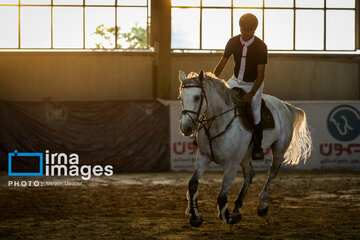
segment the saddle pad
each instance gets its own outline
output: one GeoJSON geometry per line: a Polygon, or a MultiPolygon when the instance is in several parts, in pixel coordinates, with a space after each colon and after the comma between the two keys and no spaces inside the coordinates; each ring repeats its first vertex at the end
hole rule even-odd
{"type": "MultiPolygon", "coordinates": [[[[245,91],[239,88],[232,88],[235,93],[233,99],[235,103],[237,106],[237,112],[239,115],[239,120],[243,126],[247,131],[252,132],[253,130],[253,119],[251,111],[251,107],[250,104],[246,104],[242,101],[242,97],[245,93],[245,91]]],[[[263,130],[270,130],[275,128],[275,124],[273,116],[271,112],[267,106],[266,105],[264,100],[262,98],[261,115],[261,119],[263,127],[263,130]]]]}

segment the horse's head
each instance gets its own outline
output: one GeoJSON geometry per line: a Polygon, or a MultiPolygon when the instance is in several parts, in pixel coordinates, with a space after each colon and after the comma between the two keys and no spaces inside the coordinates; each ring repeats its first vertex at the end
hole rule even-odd
{"type": "Polygon", "coordinates": [[[182,104],[182,113],[180,127],[181,132],[186,136],[192,135],[195,131],[199,122],[200,115],[205,112],[207,103],[206,96],[204,90],[203,82],[204,78],[204,73],[202,69],[198,75],[191,75],[187,78],[184,72],[179,71],[179,79],[181,84],[179,91],[179,99],[182,104]]]}

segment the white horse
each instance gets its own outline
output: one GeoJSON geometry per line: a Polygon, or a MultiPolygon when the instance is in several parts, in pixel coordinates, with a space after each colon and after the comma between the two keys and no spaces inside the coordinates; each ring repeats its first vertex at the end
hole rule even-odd
{"type": "MultiPolygon", "coordinates": [[[[217,200],[220,219],[226,224],[235,224],[241,220],[240,208],[245,195],[255,173],[250,160],[253,144],[251,143],[252,133],[244,129],[234,111],[235,105],[231,95],[235,93],[227,86],[225,81],[219,79],[211,73],[190,73],[187,78],[184,72],[179,71],[179,79],[181,83],[179,99],[181,101],[183,110],[180,125],[181,132],[186,136],[195,135],[199,147],[196,158],[193,174],[189,182],[187,195],[188,205],[186,212],[189,216],[190,225],[197,227],[202,224],[202,220],[197,203],[198,191],[198,181],[212,160],[224,169],[224,173],[222,187],[217,200]],[[227,202],[227,196],[231,185],[237,173],[239,165],[242,169],[244,180],[242,188],[236,201],[232,214],[228,211],[227,202]]],[[[273,158],[266,184],[261,192],[257,210],[259,216],[266,216],[268,209],[266,201],[271,181],[275,178],[282,163],[298,164],[301,159],[305,160],[309,157],[312,147],[312,142],[304,111],[269,95],[263,94],[263,99],[273,115],[275,122],[275,128],[271,130],[264,130],[262,144],[263,150],[271,146],[273,158]]]]}

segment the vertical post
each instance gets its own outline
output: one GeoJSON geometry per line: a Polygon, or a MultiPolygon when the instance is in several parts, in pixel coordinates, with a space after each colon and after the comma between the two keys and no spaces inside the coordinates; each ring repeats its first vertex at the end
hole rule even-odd
{"type": "Polygon", "coordinates": [[[203,26],[202,22],[203,18],[203,13],[202,0],[200,0],[200,21],[199,25],[200,23],[200,29],[199,27],[200,31],[200,34],[199,32],[200,36],[200,47],[198,48],[203,49],[202,38],[202,31],[203,27],[201,26],[203,26]]]}
{"type": "Polygon", "coordinates": [[[54,36],[53,36],[54,34],[54,30],[53,32],[54,27],[54,23],[53,18],[54,18],[53,9],[53,0],[51,0],[51,47],[49,48],[53,49],[54,36]]]}
{"type": "Polygon", "coordinates": [[[155,50],[155,55],[153,65],[153,96],[157,98],[170,99],[171,95],[170,81],[171,75],[171,4],[169,0],[160,0],[156,1],[151,1],[151,42],[155,50]]]}
{"type": "Polygon", "coordinates": [[[359,49],[360,49],[360,29],[359,31],[360,25],[360,3],[359,1],[355,1],[355,20],[356,18],[355,26],[355,37],[356,41],[355,46],[356,50],[359,49]]]}
{"type": "Polygon", "coordinates": [[[117,18],[117,14],[118,6],[117,8],[118,2],[117,4],[118,0],[115,0],[115,47],[113,48],[117,49],[118,47],[117,48],[118,36],[118,31],[117,18]]]}
{"type": "Polygon", "coordinates": [[[234,34],[233,30],[234,26],[233,19],[234,21],[233,12],[234,8],[233,7],[233,0],[231,0],[231,37],[235,36],[234,35],[234,34]]]}
{"type": "Polygon", "coordinates": [[[18,2],[18,49],[22,48],[21,47],[21,18],[20,14],[21,16],[21,11],[20,0],[18,2]]]}
{"type": "Polygon", "coordinates": [[[293,51],[295,51],[296,47],[295,49],[296,41],[296,0],[294,0],[293,5],[293,51]]]}
{"type": "MultiPolygon", "coordinates": [[[[360,29],[359,31],[360,25],[360,3],[359,1],[355,1],[355,37],[355,50],[359,50],[360,48],[360,29]]],[[[359,69],[358,84],[359,84],[358,91],[358,98],[360,101],[360,60],[358,64],[359,65],[359,69]]]]}
{"type": "Polygon", "coordinates": [[[86,41],[85,43],[86,39],[85,41],[86,37],[85,28],[85,0],[83,0],[83,6],[82,4],[83,12],[83,49],[85,49],[86,41]]]}
{"type": "Polygon", "coordinates": [[[325,0],[324,2],[324,34],[323,49],[324,51],[327,50],[326,43],[326,32],[327,32],[326,28],[327,26],[326,27],[327,16],[326,18],[327,10],[327,5],[325,0]]]}
{"type": "Polygon", "coordinates": [[[262,7],[262,40],[265,41],[265,18],[264,20],[265,16],[265,11],[264,13],[265,9],[265,0],[263,0],[262,7]]]}

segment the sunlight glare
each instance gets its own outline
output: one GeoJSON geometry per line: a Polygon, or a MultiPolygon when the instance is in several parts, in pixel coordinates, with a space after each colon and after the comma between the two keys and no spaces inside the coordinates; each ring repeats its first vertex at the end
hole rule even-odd
{"type": "Polygon", "coordinates": [[[83,4],[83,0],[53,0],[53,4],[56,5],[81,5],[83,4]]]}
{"type": "Polygon", "coordinates": [[[21,7],[21,21],[20,23],[21,27],[20,32],[21,30],[21,48],[51,48],[51,7],[21,7]]]}
{"type": "Polygon", "coordinates": [[[0,48],[17,48],[18,46],[18,7],[8,6],[0,6],[0,28],[2,32],[0,39],[0,48]]]}
{"type": "Polygon", "coordinates": [[[296,39],[295,44],[296,44],[295,48],[299,50],[323,50],[324,44],[324,11],[320,10],[296,10],[296,35],[295,33],[296,39]]]}
{"type": "Polygon", "coordinates": [[[54,7],[53,10],[53,23],[54,21],[53,44],[54,48],[83,48],[83,9],[78,7],[54,7]]]}
{"type": "MultiPolygon", "coordinates": [[[[122,33],[126,33],[131,32],[132,27],[135,27],[136,25],[145,29],[147,29],[147,9],[146,7],[142,8],[143,7],[119,7],[117,11],[117,25],[120,27],[119,32],[122,33]]],[[[128,48],[130,44],[125,41],[124,39],[120,38],[119,37],[118,42],[123,48],[128,48]]]]}
{"type": "Polygon", "coordinates": [[[265,34],[264,32],[265,42],[269,49],[278,50],[291,50],[293,47],[293,10],[265,10],[265,34]]]}
{"type": "Polygon", "coordinates": [[[234,7],[262,7],[263,5],[263,0],[234,0],[233,3],[234,7]]]}
{"type": "Polygon", "coordinates": [[[147,1],[145,0],[119,0],[117,1],[118,5],[137,6],[135,5],[141,6],[145,6],[147,5],[147,1]]]}
{"type": "Polygon", "coordinates": [[[295,0],[265,0],[265,7],[293,7],[293,1],[295,0]]]}
{"type": "Polygon", "coordinates": [[[200,46],[199,40],[200,36],[200,9],[184,9],[172,8],[171,35],[171,48],[199,48],[200,46]]]}
{"type": "Polygon", "coordinates": [[[115,0],[85,0],[85,4],[90,5],[115,5],[115,0]]]}
{"type": "Polygon", "coordinates": [[[202,5],[204,6],[208,6],[225,7],[230,7],[231,5],[231,0],[202,0],[202,5]]]}
{"type": "Polygon", "coordinates": [[[324,6],[324,0],[296,0],[296,7],[303,8],[323,8],[324,6]]]}
{"type": "Polygon", "coordinates": [[[0,3],[1,4],[18,4],[19,2],[19,0],[1,0],[0,3]]]}
{"type": "Polygon", "coordinates": [[[326,4],[327,8],[355,8],[355,0],[325,0],[327,1],[326,4]]]}
{"type": "Polygon", "coordinates": [[[171,0],[172,7],[173,6],[200,6],[200,0],[171,0]]]}
{"type": "Polygon", "coordinates": [[[223,49],[225,46],[228,40],[231,36],[231,11],[227,9],[203,9],[202,34],[202,48],[207,49],[223,49]]]}
{"type": "Polygon", "coordinates": [[[21,3],[22,4],[26,4],[41,5],[49,5],[51,4],[51,0],[21,0],[20,4],[21,3]]]}
{"type": "Polygon", "coordinates": [[[354,31],[355,27],[355,10],[328,10],[326,14],[326,40],[327,38],[326,47],[327,50],[355,50],[355,35],[354,31]]]}
{"type": "Polygon", "coordinates": [[[114,25],[115,13],[114,8],[102,7],[85,7],[85,32],[86,36],[85,47],[88,48],[96,48],[95,43],[103,43],[104,48],[113,48],[115,45],[115,36],[111,37],[110,41],[106,41],[98,35],[95,35],[96,27],[102,24],[107,28],[111,27],[115,27],[114,25]]]}

